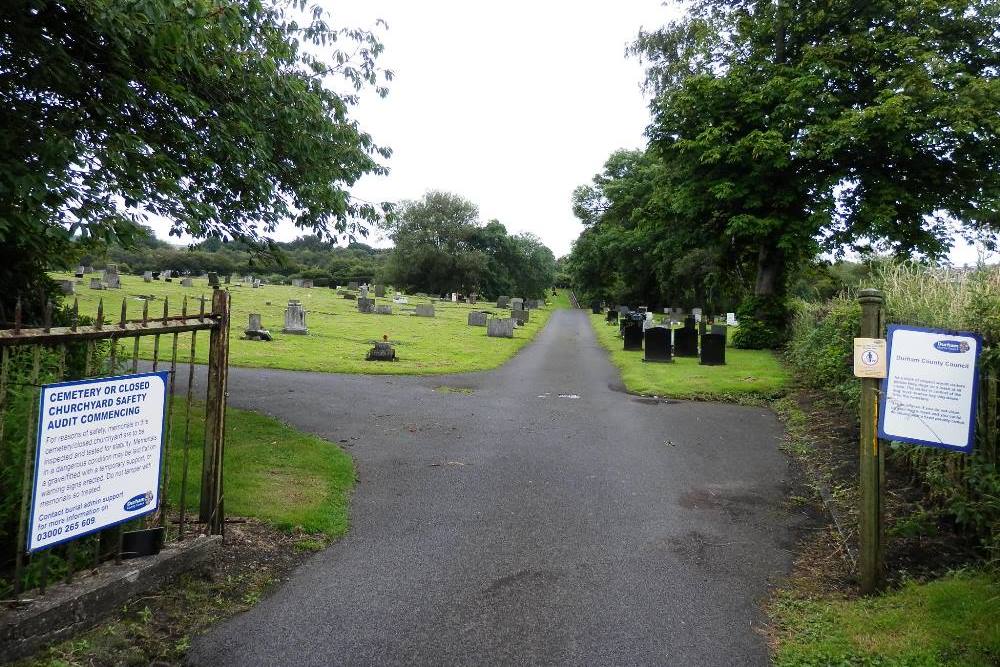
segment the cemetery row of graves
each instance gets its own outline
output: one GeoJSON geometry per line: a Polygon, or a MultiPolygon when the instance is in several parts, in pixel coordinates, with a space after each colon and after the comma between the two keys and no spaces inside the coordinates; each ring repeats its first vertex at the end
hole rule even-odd
{"type": "MultiPolygon", "coordinates": [[[[240,366],[368,374],[442,374],[494,369],[512,356],[542,328],[553,307],[566,299],[554,291],[547,300],[502,296],[495,302],[483,303],[476,294],[403,294],[386,285],[350,282],[342,286],[315,288],[311,280],[297,279],[290,285],[271,285],[262,277],[208,274],[197,276],[148,271],[141,276],[121,275],[113,264],[100,271],[81,265],[74,274],[54,274],[68,303],[76,302],[79,313],[101,312],[117,316],[119,307],[125,307],[131,317],[156,318],[183,313],[200,313],[213,289],[227,289],[232,296],[230,364],[240,366]]],[[[151,359],[152,347],[145,340],[140,343],[140,356],[151,359]]],[[[203,353],[196,349],[194,361],[204,362],[203,353]]]]}

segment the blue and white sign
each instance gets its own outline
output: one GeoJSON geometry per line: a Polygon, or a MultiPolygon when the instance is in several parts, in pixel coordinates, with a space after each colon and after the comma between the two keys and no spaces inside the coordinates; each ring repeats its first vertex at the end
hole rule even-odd
{"type": "Polygon", "coordinates": [[[34,480],[27,547],[31,553],[155,511],[159,504],[159,484],[168,373],[158,372],[44,385],[41,390],[34,480]]]}
{"type": "Polygon", "coordinates": [[[925,445],[971,453],[973,446],[979,378],[978,361],[983,342],[979,334],[890,324],[888,331],[888,373],[882,385],[878,430],[881,438],[902,442],[925,445]]]}

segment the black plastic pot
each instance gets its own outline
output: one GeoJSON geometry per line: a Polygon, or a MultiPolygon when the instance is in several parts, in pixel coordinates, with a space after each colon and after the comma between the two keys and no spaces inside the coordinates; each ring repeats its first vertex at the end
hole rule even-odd
{"type": "Polygon", "coordinates": [[[126,532],[122,534],[122,558],[126,559],[159,554],[164,542],[164,527],[126,532]]]}

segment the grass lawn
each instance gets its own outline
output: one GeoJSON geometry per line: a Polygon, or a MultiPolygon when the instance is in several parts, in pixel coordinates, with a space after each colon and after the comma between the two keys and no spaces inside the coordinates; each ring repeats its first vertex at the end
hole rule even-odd
{"type": "Polygon", "coordinates": [[[909,583],[899,590],[872,598],[853,600],[799,600],[788,597],[779,598],[771,612],[777,621],[775,664],[781,667],[824,665],[990,666],[1000,664],[1000,581],[985,573],[960,573],[922,584],[909,583]]]}
{"type": "MultiPolygon", "coordinates": [[[[224,466],[225,511],[227,515],[258,518],[282,529],[296,529],[336,537],[346,532],[348,525],[348,498],[355,477],[352,459],[337,446],[320,438],[296,430],[270,417],[229,407],[227,411],[227,435],[224,466]]],[[[195,404],[192,409],[186,503],[196,518],[201,477],[204,417],[203,405],[195,404]]],[[[178,396],[173,409],[171,448],[169,454],[169,498],[172,509],[178,507],[182,484],[185,402],[178,396]]]]}
{"type": "MultiPolygon", "coordinates": [[[[488,370],[501,366],[541,330],[554,307],[568,307],[567,294],[551,297],[549,307],[531,312],[529,324],[515,331],[514,339],[487,338],[485,327],[468,327],[466,318],[471,310],[495,310],[495,302],[482,302],[474,306],[439,301],[435,304],[436,318],[412,317],[414,304],[431,300],[409,296],[408,312],[388,299],[376,299],[377,303],[393,305],[393,315],[360,314],[354,301],[338,296],[333,289],[268,285],[256,290],[247,285],[238,288],[235,282],[230,287],[232,298],[230,364],[237,366],[347,373],[428,375],[488,370]],[[281,334],[288,299],[299,299],[307,312],[306,323],[310,334],[305,336],[281,334]],[[397,363],[365,362],[365,353],[386,334],[397,350],[397,363]],[[251,313],[261,313],[263,325],[275,338],[269,343],[241,339],[251,313]]],[[[141,318],[142,304],[139,295],[151,295],[150,316],[162,315],[164,297],[169,299],[170,314],[180,314],[182,298],[188,297],[188,312],[198,312],[200,296],[212,297],[206,279],[194,278],[194,288],[182,288],[178,278],[171,283],[160,281],[145,283],[140,276],[121,276],[122,289],[102,291],[89,289],[90,274],[76,289],[81,315],[95,316],[99,298],[103,298],[106,321],[119,319],[122,297],[127,298],[128,318],[141,318]]],[[[152,358],[152,336],[141,339],[140,353],[144,359],[152,358]]],[[[207,344],[199,341],[196,360],[206,362],[207,344]]],[[[179,350],[189,350],[188,335],[180,335],[179,350]]],[[[72,274],[53,274],[54,279],[72,278],[72,274]]]]}
{"type": "Polygon", "coordinates": [[[622,339],[618,337],[618,327],[606,325],[604,315],[591,315],[591,321],[598,339],[609,351],[612,362],[620,369],[626,389],[639,394],[688,399],[729,399],[745,397],[770,397],[782,394],[788,385],[790,374],[775,354],[769,351],[726,348],[726,366],[701,366],[697,358],[675,358],[673,363],[644,363],[642,351],[624,351],[622,339]]]}

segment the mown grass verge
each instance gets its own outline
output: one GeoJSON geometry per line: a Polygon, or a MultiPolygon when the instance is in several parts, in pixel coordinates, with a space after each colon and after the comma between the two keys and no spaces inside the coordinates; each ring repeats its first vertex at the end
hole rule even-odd
{"type": "Polygon", "coordinates": [[[626,352],[618,335],[618,327],[605,324],[604,316],[591,314],[590,318],[598,340],[609,352],[611,361],[620,369],[623,383],[628,391],[639,394],[684,399],[742,401],[777,397],[785,393],[789,380],[789,373],[775,353],[764,350],[742,350],[729,347],[726,351],[726,366],[701,366],[697,358],[676,358],[672,364],[644,363],[643,352],[626,352]]]}

